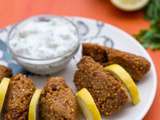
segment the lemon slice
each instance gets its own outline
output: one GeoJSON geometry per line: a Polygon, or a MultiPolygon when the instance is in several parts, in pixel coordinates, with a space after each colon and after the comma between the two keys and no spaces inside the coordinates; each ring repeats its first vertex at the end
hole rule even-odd
{"type": "Polygon", "coordinates": [[[85,115],[86,119],[87,120],[101,120],[101,116],[99,111],[91,95],[87,89],[85,88],[82,89],[78,92],[76,94],[77,99],[80,106],[84,115],[85,115]]]}
{"type": "Polygon", "coordinates": [[[138,88],[135,83],[131,76],[129,74],[124,68],[117,64],[114,64],[110,65],[104,68],[104,71],[108,71],[115,75],[118,79],[122,80],[124,84],[128,90],[131,96],[132,102],[134,104],[138,104],[140,101],[140,97],[138,88]]]}
{"type": "Polygon", "coordinates": [[[129,11],[133,11],[138,10],[142,8],[146,5],[148,5],[146,4],[150,1],[148,0],[111,0],[111,3],[117,7],[122,10],[129,11]]]}
{"type": "Polygon", "coordinates": [[[41,89],[37,89],[34,93],[31,100],[29,107],[29,109],[28,120],[37,120],[37,108],[39,100],[41,93],[41,89]]]}
{"type": "Polygon", "coordinates": [[[5,98],[5,97],[7,93],[7,90],[9,85],[10,79],[8,78],[4,78],[1,80],[0,87],[0,114],[2,111],[3,106],[5,98]]]}

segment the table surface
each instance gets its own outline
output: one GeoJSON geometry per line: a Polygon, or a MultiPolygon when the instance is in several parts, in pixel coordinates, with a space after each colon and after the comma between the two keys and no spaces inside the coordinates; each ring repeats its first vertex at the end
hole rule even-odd
{"type": "MultiPolygon", "coordinates": [[[[51,14],[56,15],[75,16],[79,16],[96,19],[99,20],[109,23],[118,27],[122,29],[130,34],[134,34],[138,32],[140,29],[147,28],[149,25],[148,21],[143,20],[143,12],[141,11],[129,13],[123,12],[119,10],[112,6],[109,0],[0,0],[0,28],[2,28],[10,24],[12,24],[17,22],[30,16],[40,14],[51,14]]],[[[146,116],[145,116],[144,120],[160,120],[160,112],[159,108],[160,104],[160,84],[158,80],[158,82],[158,87],[156,97],[154,102],[150,110],[146,116]]],[[[160,60],[160,51],[155,51],[147,50],[151,56],[156,66],[158,77],[159,80],[160,77],[160,62],[157,60],[160,60]]]]}

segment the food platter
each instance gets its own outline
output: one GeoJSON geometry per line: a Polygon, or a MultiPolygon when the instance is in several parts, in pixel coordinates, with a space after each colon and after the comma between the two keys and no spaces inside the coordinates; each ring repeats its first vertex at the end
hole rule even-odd
{"type": "MultiPolygon", "coordinates": [[[[83,42],[92,42],[101,44],[106,46],[115,48],[121,50],[139,55],[144,57],[149,60],[151,64],[151,68],[148,74],[144,77],[142,81],[138,82],[138,87],[140,91],[141,100],[140,104],[136,105],[137,106],[128,105],[122,110],[108,118],[108,119],[115,120],[127,120],[131,118],[135,120],[139,120],[143,118],[148,111],[152,104],[156,93],[157,79],[156,70],[155,72],[155,67],[152,60],[144,48],[132,37],[125,32],[111,25],[98,21],[90,19],[83,18],[77,17],[65,17],[68,19],[72,21],[76,26],[76,27],[79,31],[80,36],[80,40],[83,42]]],[[[12,26],[7,27],[7,28],[0,30],[0,64],[3,64],[8,66],[12,69],[14,74],[21,72],[25,73],[32,77],[36,85],[41,88],[44,84],[46,81],[48,76],[38,76],[26,71],[13,60],[11,55],[5,44],[6,42],[8,33],[12,26]]],[[[65,69],[62,71],[53,75],[54,76],[62,76],[65,78],[66,82],[73,90],[74,91],[76,91],[76,89],[73,82],[73,76],[76,69],[76,65],[79,61],[81,58],[81,47],[80,49],[77,53],[72,59],[65,69]]],[[[102,118],[105,119],[105,117],[102,118]]]]}

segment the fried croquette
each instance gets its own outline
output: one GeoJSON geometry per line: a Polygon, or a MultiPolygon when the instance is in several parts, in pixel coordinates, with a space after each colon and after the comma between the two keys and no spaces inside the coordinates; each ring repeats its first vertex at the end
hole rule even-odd
{"type": "Polygon", "coordinates": [[[47,82],[47,83],[42,92],[40,100],[40,111],[41,119],[44,120],[78,120],[78,116],[77,118],[78,112],[78,108],[77,104],[76,99],[71,89],[67,86],[62,77],[51,77],[47,82]]]}
{"type": "Polygon", "coordinates": [[[31,79],[22,74],[18,74],[12,77],[10,82],[9,87],[5,104],[3,115],[3,120],[27,120],[28,118],[28,114],[29,104],[32,96],[35,90],[35,87],[31,79]]]}
{"type": "Polygon", "coordinates": [[[101,113],[103,113],[109,115],[116,112],[117,111],[130,101],[128,93],[125,87],[122,82],[115,77],[111,73],[103,71],[103,66],[96,62],[90,57],[88,57],[84,56],[78,64],[78,69],[75,74],[74,79],[75,84],[78,89],[79,90],[83,88],[87,88],[91,94],[97,106],[101,113]]]}
{"type": "Polygon", "coordinates": [[[113,64],[118,64],[125,68],[130,74],[135,81],[142,80],[143,76],[150,70],[150,64],[148,60],[143,57],[139,56],[126,52],[115,49],[102,46],[97,44],[91,43],[84,43],[82,52],[83,56],[90,56],[97,62],[98,62],[104,66],[106,65],[113,64]]]}
{"type": "Polygon", "coordinates": [[[12,73],[11,69],[3,65],[0,65],[0,80],[4,77],[9,77],[13,74],[12,73]]]}

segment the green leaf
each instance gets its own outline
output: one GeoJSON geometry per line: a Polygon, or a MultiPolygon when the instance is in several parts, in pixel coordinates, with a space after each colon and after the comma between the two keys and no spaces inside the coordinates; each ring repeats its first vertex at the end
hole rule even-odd
{"type": "Polygon", "coordinates": [[[160,44],[152,44],[151,43],[150,48],[155,50],[157,49],[160,49],[160,44]]]}
{"type": "Polygon", "coordinates": [[[146,7],[144,19],[145,18],[149,20],[150,20],[150,28],[146,30],[142,30],[136,35],[134,35],[137,40],[146,48],[150,48],[154,50],[160,50],[160,0],[150,0],[150,1],[147,7],[146,7]]]}

